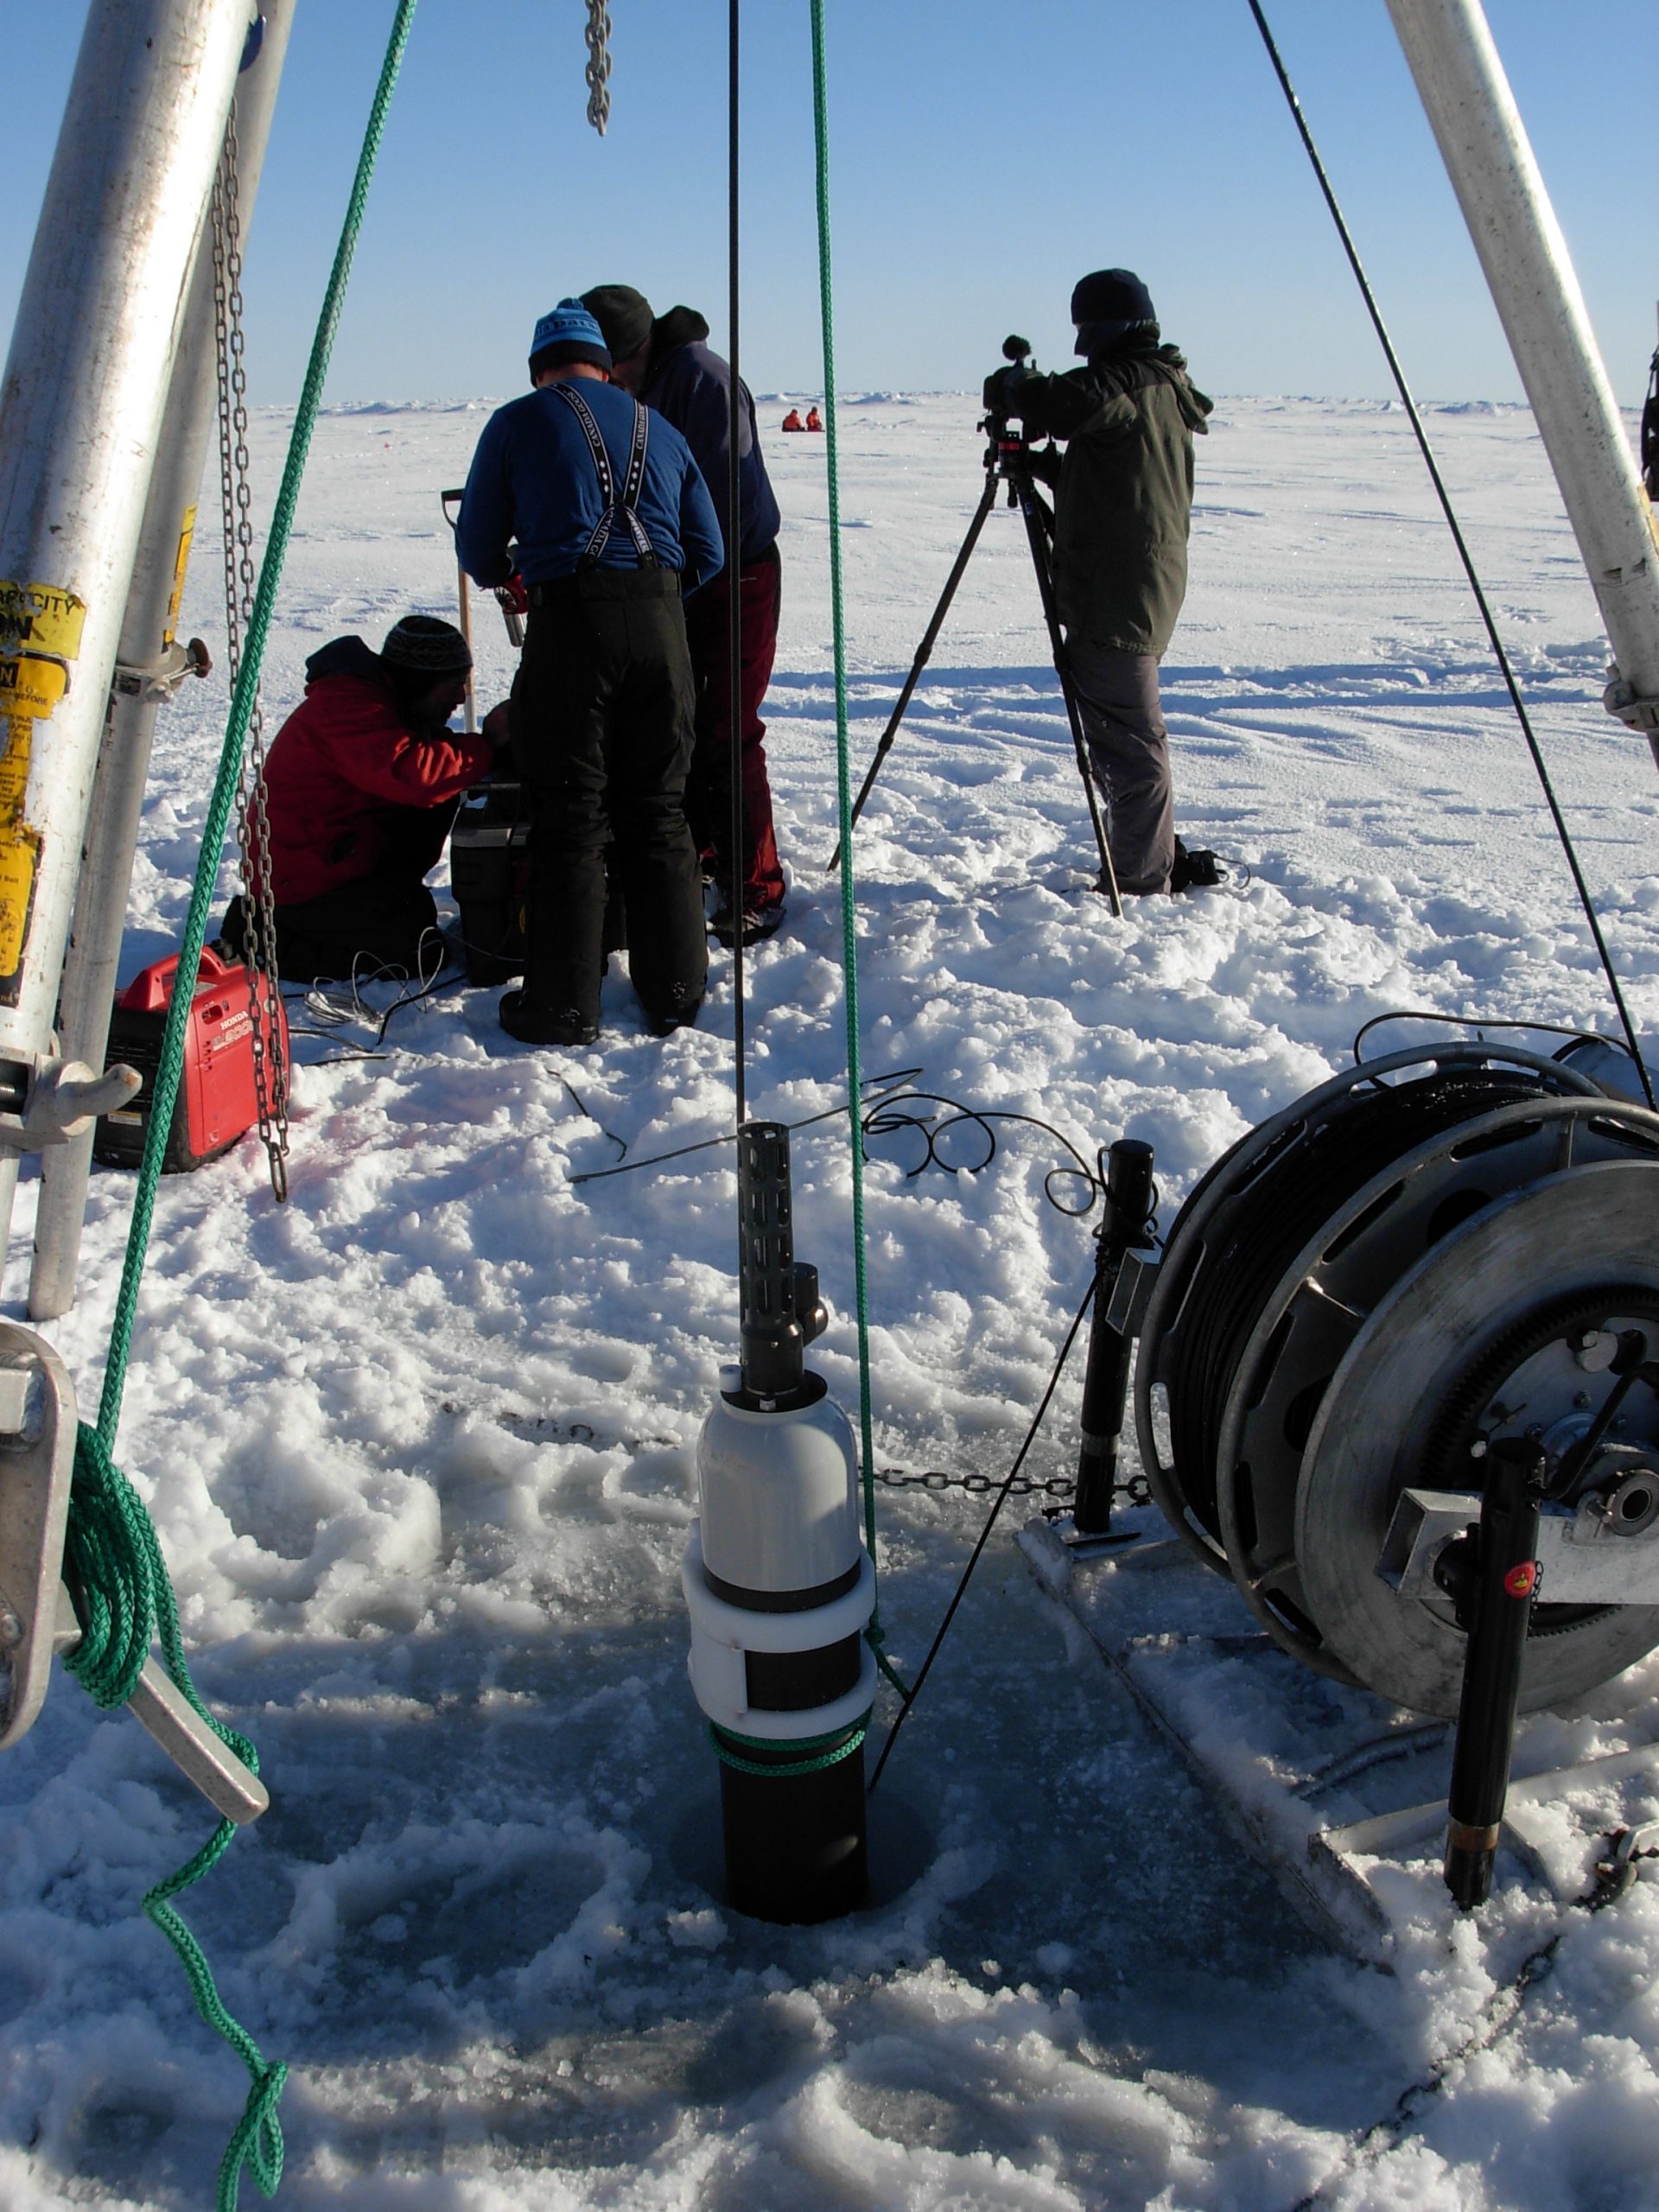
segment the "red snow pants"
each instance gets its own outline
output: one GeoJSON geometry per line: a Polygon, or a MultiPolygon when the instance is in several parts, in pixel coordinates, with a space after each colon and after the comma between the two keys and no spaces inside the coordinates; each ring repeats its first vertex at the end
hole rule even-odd
{"type": "MultiPolygon", "coordinates": [[[[741,632],[741,771],[743,813],[742,902],[746,913],[766,912],[782,904],[785,887],[777,849],[760,713],[775,658],[780,600],[781,565],[775,546],[739,572],[741,632]]],[[[686,794],[686,812],[699,849],[716,855],[717,887],[722,903],[730,896],[732,709],[730,705],[729,576],[724,571],[689,601],[684,612],[696,686],[696,744],[686,794]]]]}

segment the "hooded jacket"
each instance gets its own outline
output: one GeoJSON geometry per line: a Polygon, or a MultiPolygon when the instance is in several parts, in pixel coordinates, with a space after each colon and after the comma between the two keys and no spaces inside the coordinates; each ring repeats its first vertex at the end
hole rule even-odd
{"type": "Polygon", "coordinates": [[[376,870],[386,854],[386,830],[397,810],[431,808],[455,798],[481,775],[493,756],[486,739],[413,726],[400,708],[380,657],[356,635],[334,640],[307,660],[307,696],[283,724],[267,755],[266,776],[273,899],[277,906],[304,903],[376,870]]]}
{"type": "MultiPolygon", "coordinates": [[[[690,446],[714,501],[723,541],[729,550],[731,533],[728,517],[731,368],[706,342],[710,327],[700,313],[679,305],[655,321],[641,397],[680,432],[690,446]]],[[[760,454],[753,400],[740,378],[739,445],[740,568],[753,564],[771,550],[779,531],[781,516],[760,454]]]]}
{"type": "Polygon", "coordinates": [[[1160,658],[1168,645],[1185,595],[1193,480],[1193,434],[1205,432],[1213,403],[1191,385],[1184,358],[1174,346],[1159,344],[1156,326],[1123,339],[1108,353],[1065,374],[1028,372],[1006,387],[1006,404],[1033,435],[1052,435],[1067,442],[1056,497],[1053,572],[1058,613],[1069,633],[1099,646],[1160,658]]]}

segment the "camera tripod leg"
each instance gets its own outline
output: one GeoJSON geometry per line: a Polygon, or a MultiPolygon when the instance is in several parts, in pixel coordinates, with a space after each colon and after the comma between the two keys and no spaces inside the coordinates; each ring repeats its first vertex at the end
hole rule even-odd
{"type": "Polygon", "coordinates": [[[1016,496],[1025,521],[1056,671],[1062,692],[1101,864],[1101,880],[1114,918],[1122,917],[1122,899],[1089,759],[1085,737],[1069,665],[1069,657],[1060,628],[1052,575],[1051,548],[1052,516],[1028,482],[1016,483],[1016,496]]]}
{"type": "MultiPolygon", "coordinates": [[[[926,631],[918,647],[898,701],[880,740],[875,753],[851,810],[849,824],[855,826],[896,734],[984,524],[995,501],[999,479],[993,474],[988,474],[985,489],[926,631]]],[[[836,873],[842,861],[842,847],[839,842],[826,866],[826,873],[836,873]]]]}

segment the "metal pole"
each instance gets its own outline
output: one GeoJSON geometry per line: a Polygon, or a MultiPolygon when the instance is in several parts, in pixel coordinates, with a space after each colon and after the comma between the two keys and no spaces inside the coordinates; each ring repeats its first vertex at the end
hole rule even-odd
{"type": "Polygon", "coordinates": [[[1659,761],[1659,558],[1654,524],[1566,245],[1478,0],[1388,0],[1389,10],[1483,267],[1580,546],[1618,666],[1606,700],[1609,709],[1645,733],[1659,761]]]}
{"type": "Polygon", "coordinates": [[[128,590],[194,253],[249,24],[249,10],[222,0],[92,0],[0,388],[0,709],[6,723],[0,790],[0,1142],[24,1143],[19,1116],[46,1071],[93,778],[128,590]]]}
{"type": "MultiPolygon", "coordinates": [[[[158,709],[177,679],[161,673],[176,622],[216,399],[214,270],[204,226],[149,492],[118,651],[118,680],[97,766],[60,1003],[60,1033],[64,1056],[100,1069],[105,1054],[136,847],[158,709]]],[[[28,1304],[32,1319],[50,1319],[67,1313],[73,1299],[93,1141],[92,1131],[45,1153],[28,1304]]],[[[264,0],[263,36],[243,67],[236,86],[238,200],[244,238],[251,216],[296,0],[264,0]]]]}

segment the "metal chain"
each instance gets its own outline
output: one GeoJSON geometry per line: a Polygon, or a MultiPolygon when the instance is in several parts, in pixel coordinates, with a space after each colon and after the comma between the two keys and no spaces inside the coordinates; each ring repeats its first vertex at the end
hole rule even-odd
{"type": "MultiPolygon", "coordinates": [[[[234,694],[242,660],[245,626],[251,611],[257,582],[253,550],[243,315],[236,109],[232,103],[213,194],[212,231],[228,678],[234,694]]],[[[288,1080],[276,938],[262,711],[255,700],[237,804],[237,829],[244,901],[243,956],[248,986],[251,1039],[259,1133],[267,1154],[272,1191],[279,1203],[287,1198],[288,1080]]]]}
{"type": "MultiPolygon", "coordinates": [[[[1002,1490],[1003,1482],[984,1472],[955,1475],[941,1471],[913,1472],[896,1468],[877,1469],[874,1479],[891,1487],[915,1487],[938,1492],[957,1490],[979,1497],[1002,1490]]],[[[1076,1490],[1076,1477],[1059,1476],[1046,1480],[1017,1477],[1008,1487],[1010,1496],[1040,1494],[1058,1498],[1069,1497],[1076,1490]]],[[[1137,1474],[1114,1485],[1113,1499],[1135,1507],[1152,1503],[1151,1486],[1145,1474],[1137,1474]]]]}
{"type": "Polygon", "coordinates": [[[608,47],[612,27],[608,10],[604,0],[588,0],[588,22],[585,34],[589,56],[584,73],[588,88],[588,120],[601,137],[605,134],[610,111],[609,79],[612,67],[608,47]]]}

